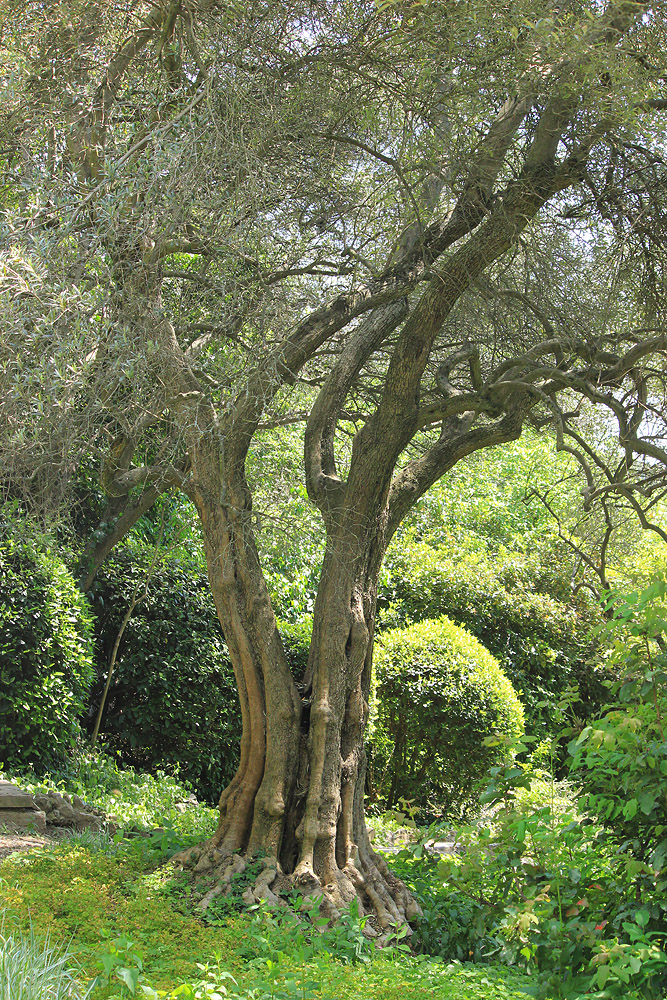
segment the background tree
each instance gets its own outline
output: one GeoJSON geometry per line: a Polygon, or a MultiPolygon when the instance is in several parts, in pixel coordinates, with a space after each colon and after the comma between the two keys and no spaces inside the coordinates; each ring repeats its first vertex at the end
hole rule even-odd
{"type": "MultiPolygon", "coordinates": [[[[223,875],[229,854],[263,849],[269,859],[256,894],[291,885],[323,893],[331,915],[357,895],[384,932],[415,912],[408,893],[372,852],[363,821],[364,750],[378,575],[389,540],[416,501],[461,459],[482,448],[515,440],[526,424],[555,428],[558,444],[575,452],[585,471],[596,465],[596,454],[577,428],[584,400],[607,411],[618,429],[619,459],[605,470],[604,495],[621,493],[636,503],[660,482],[663,383],[661,145],[654,118],[664,105],[652,59],[664,44],[664,11],[639,3],[524,5],[510,16],[500,5],[427,3],[418,7],[254,4],[238,8],[215,2],[137,7],[129,24],[114,8],[93,25],[75,8],[56,24],[38,7],[14,22],[13,58],[22,71],[14,106],[25,128],[9,149],[11,190],[25,177],[27,195],[14,195],[12,252],[26,271],[36,230],[49,293],[32,304],[28,341],[59,333],[54,290],[85,284],[94,305],[76,354],[86,378],[74,408],[103,454],[102,484],[111,497],[129,497],[133,489],[181,488],[195,504],[201,525],[210,585],[238,683],[243,725],[239,770],[220,798],[220,826],[212,842],[188,858],[223,875]],[[307,671],[298,685],[291,677],[259,559],[246,465],[254,436],[265,423],[305,419],[304,451],[308,495],[321,514],[326,540],[307,671]],[[50,122],[53,156],[44,157],[41,125],[50,122]]],[[[20,432],[20,380],[10,365],[10,427],[20,432]]],[[[16,284],[7,317],[18,323],[16,284]]]]}

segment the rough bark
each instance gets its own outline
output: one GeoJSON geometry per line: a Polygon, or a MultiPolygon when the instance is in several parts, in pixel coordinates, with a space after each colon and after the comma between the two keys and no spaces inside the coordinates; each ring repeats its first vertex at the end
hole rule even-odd
{"type": "Polygon", "coordinates": [[[297,687],[289,672],[254,543],[249,490],[229,455],[221,454],[220,437],[212,433],[197,446],[191,492],[201,520],[211,588],[236,675],[243,718],[241,757],[237,774],[221,795],[219,827],[210,843],[180,856],[180,862],[216,879],[220,892],[245,863],[244,857],[263,851],[266,865],[250,895],[276,901],[277,894],[296,887],[302,893],[322,896],[324,912],[334,918],[356,898],[372,918],[368,931],[386,934],[418,912],[414,900],[371,848],[364,821],[363,796],[366,763],[362,736],[367,722],[377,575],[384,547],[374,544],[372,533],[361,546],[356,516],[341,510],[342,522],[327,551],[315,612],[315,623],[307,678],[297,687]]]}

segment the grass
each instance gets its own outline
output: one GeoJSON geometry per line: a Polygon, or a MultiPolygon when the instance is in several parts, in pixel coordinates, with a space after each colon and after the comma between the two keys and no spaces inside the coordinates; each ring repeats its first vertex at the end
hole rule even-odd
{"type": "Polygon", "coordinates": [[[82,1000],[90,994],[88,988],[81,984],[78,965],[66,946],[53,944],[48,933],[42,940],[37,937],[31,926],[26,933],[16,929],[8,930],[9,921],[4,919],[0,928],[0,1000],[82,1000]]]}
{"type": "MultiPolygon", "coordinates": [[[[167,827],[166,832],[131,839],[86,833],[0,861],[0,910],[4,912],[4,926],[12,928],[5,947],[15,963],[22,954],[24,969],[52,968],[54,985],[61,976],[62,992],[0,992],[0,1000],[107,1000],[111,998],[206,1000],[235,996],[247,1000],[474,1000],[524,1000],[532,980],[515,970],[499,966],[479,966],[413,954],[399,941],[391,952],[375,950],[362,935],[363,919],[351,913],[332,929],[321,933],[297,919],[294,912],[234,912],[231,906],[221,906],[207,924],[200,920],[189,898],[187,881],[175,874],[166,861],[179,846],[210,834],[215,813],[201,806],[182,815],[173,806],[188,793],[174,778],[155,778],[121,770],[109,758],[99,755],[78,761],[76,772],[60,780],[60,787],[110,811],[112,807],[129,824],[167,827]]],[[[402,816],[378,823],[395,834],[406,820],[402,816]]]]}
{"type": "Polygon", "coordinates": [[[110,853],[102,849],[65,842],[50,849],[43,848],[25,855],[12,855],[0,865],[0,906],[11,912],[20,928],[27,932],[31,925],[37,933],[62,942],[70,941],[85,974],[90,979],[99,972],[97,962],[109,939],[125,935],[132,939],[150,964],[156,984],[166,989],[180,977],[186,979],[196,975],[196,962],[204,962],[217,950],[232,953],[237,931],[229,931],[230,947],[226,947],[224,929],[207,928],[194,919],[176,911],[146,876],[154,863],[143,842],[130,841],[115,847],[110,853]]]}
{"type": "MultiPolygon", "coordinates": [[[[66,843],[10,857],[0,864],[0,904],[15,928],[12,941],[18,941],[17,930],[29,941],[46,940],[51,948],[68,948],[68,968],[79,966],[76,981],[81,989],[108,966],[112,974],[93,989],[90,1000],[131,995],[117,975],[118,969],[136,970],[138,989],[143,985],[170,992],[183,983],[193,984],[204,979],[207,964],[234,976],[244,997],[266,998],[284,996],[289,985],[293,995],[320,1000],[420,1000],[425,996],[440,1000],[525,1000],[528,978],[508,969],[441,963],[399,952],[389,956],[378,953],[365,963],[340,962],[328,952],[304,955],[282,950],[290,935],[261,922],[261,915],[233,914],[208,927],[182,909],[182,901],[171,897],[168,882],[156,867],[157,854],[143,840],[109,844],[100,839],[99,843],[66,843]],[[264,926],[269,927],[266,935],[257,931],[264,926]]],[[[15,1000],[15,994],[0,994],[0,1000],[15,1000]]],[[[24,1000],[43,1000],[39,993],[24,1000]]],[[[53,993],[53,1000],[68,995],[53,993]]]]}

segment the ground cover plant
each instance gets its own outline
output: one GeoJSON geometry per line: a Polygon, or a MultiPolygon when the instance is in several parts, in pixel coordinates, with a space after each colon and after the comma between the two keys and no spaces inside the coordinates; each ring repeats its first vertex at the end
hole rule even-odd
{"type": "Polygon", "coordinates": [[[12,858],[0,865],[0,903],[6,910],[6,919],[16,924],[15,934],[28,933],[28,911],[36,936],[49,932],[55,940],[69,940],[71,952],[83,966],[82,985],[97,977],[91,997],[155,996],[206,997],[228,993],[250,1000],[265,1000],[269,997],[354,998],[361,992],[370,998],[421,997],[425,989],[442,1000],[518,1000],[527,981],[519,974],[496,968],[479,970],[410,956],[397,947],[375,956],[353,912],[331,932],[296,931],[308,921],[308,914],[257,912],[245,915],[229,912],[207,924],[173,906],[155,876],[156,851],[134,841],[130,845],[68,844],[18,860],[12,858]]]}
{"type": "Polygon", "coordinates": [[[52,789],[76,794],[90,805],[102,810],[116,827],[149,830],[159,828],[175,829],[177,833],[184,835],[191,831],[212,832],[215,827],[216,810],[197,801],[190,786],[171,774],[158,770],[157,774],[138,772],[129,767],[121,767],[117,755],[103,751],[81,750],[78,754],[71,756],[66,764],[47,776],[28,770],[0,772],[0,776],[17,782],[28,791],[33,792],[52,789]]]}
{"type": "MultiPolygon", "coordinates": [[[[371,1000],[418,999],[426,992],[438,1000],[520,1000],[529,982],[522,973],[497,966],[473,967],[465,963],[411,954],[400,931],[382,952],[363,933],[366,920],[353,905],[332,928],[319,913],[319,901],[295,896],[278,910],[265,906],[246,908],[240,895],[252,878],[241,876],[230,899],[202,915],[188,880],[169,861],[175,850],[192,841],[187,833],[172,830],[170,836],[74,835],[60,844],[11,856],[0,863],[0,908],[4,913],[3,935],[9,952],[32,955],[31,969],[49,968],[65,982],[74,982],[81,998],[89,994],[92,1000],[137,996],[211,1000],[228,995],[247,1000],[265,1000],[291,997],[307,1000],[351,1000],[361,995],[371,1000]]],[[[149,827],[162,817],[151,784],[129,770],[122,779],[107,760],[93,765],[89,760],[80,767],[87,777],[69,789],[82,788],[94,773],[117,782],[119,796],[112,801],[127,816],[143,816],[149,827]]],[[[194,810],[190,821],[205,833],[206,813],[194,810]]],[[[47,994],[29,1000],[61,1000],[57,993],[47,994]]],[[[15,1000],[14,993],[0,994],[3,1000],[15,1000]]]]}

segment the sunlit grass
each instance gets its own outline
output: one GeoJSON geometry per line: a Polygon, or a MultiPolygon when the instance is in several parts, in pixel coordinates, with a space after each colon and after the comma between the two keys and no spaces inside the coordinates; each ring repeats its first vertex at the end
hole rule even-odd
{"type": "Polygon", "coordinates": [[[40,940],[31,927],[27,933],[8,928],[8,922],[4,919],[0,927],[0,1000],[84,1000],[91,991],[76,982],[79,971],[76,963],[66,947],[52,943],[48,934],[40,940]]]}

